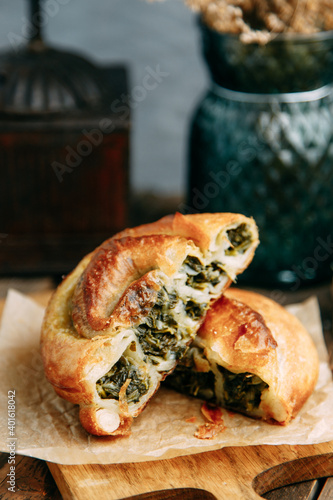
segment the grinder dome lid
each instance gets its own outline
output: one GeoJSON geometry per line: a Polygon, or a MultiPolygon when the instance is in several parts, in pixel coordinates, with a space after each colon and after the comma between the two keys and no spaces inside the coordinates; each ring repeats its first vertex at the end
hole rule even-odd
{"type": "Polygon", "coordinates": [[[21,51],[16,53],[10,52],[0,55],[0,113],[24,115],[77,112],[103,107],[108,100],[108,87],[101,69],[79,55],[49,48],[41,41],[34,41],[21,51]]]}
{"type": "Polygon", "coordinates": [[[47,114],[64,114],[82,112],[105,107],[105,103],[110,103],[109,86],[101,69],[80,55],[51,48],[46,45],[42,38],[41,22],[43,18],[42,4],[41,0],[29,0],[31,33],[26,45],[19,50],[6,52],[0,55],[0,114],[39,116],[47,114]]]}

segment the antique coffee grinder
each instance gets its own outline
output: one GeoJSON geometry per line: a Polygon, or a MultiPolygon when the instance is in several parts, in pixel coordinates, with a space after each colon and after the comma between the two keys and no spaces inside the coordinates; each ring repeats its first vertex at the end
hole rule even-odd
{"type": "Polygon", "coordinates": [[[0,54],[0,275],[62,274],[70,271],[84,255],[127,224],[129,159],[129,145],[130,109],[122,104],[120,114],[117,107],[120,97],[127,94],[127,70],[125,66],[101,68],[78,55],[49,47],[43,40],[41,31],[42,7],[38,0],[30,0],[31,37],[23,48],[0,54]]]}

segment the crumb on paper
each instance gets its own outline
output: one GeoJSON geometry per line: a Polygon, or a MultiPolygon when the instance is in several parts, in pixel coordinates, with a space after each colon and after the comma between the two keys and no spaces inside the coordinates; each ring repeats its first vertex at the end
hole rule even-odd
{"type": "Polygon", "coordinates": [[[205,423],[200,425],[197,430],[194,434],[195,437],[199,439],[213,439],[219,434],[225,430],[225,426],[222,424],[209,423],[205,423]]]}
{"type": "Polygon", "coordinates": [[[193,416],[186,419],[187,424],[188,423],[195,423],[197,421],[197,417],[195,416],[193,416]]]}
{"type": "Polygon", "coordinates": [[[201,412],[208,422],[200,425],[194,435],[197,439],[212,439],[225,430],[225,426],[224,424],[222,410],[220,407],[212,406],[205,402],[201,408],[201,412]]]}

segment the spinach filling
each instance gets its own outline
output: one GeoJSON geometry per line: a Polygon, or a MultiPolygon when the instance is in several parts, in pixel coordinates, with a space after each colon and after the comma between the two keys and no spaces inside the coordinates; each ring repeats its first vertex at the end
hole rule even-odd
{"type": "MultiPolygon", "coordinates": [[[[186,349],[186,345],[180,345],[177,337],[174,332],[170,331],[161,332],[156,329],[149,328],[146,324],[141,324],[136,331],[140,344],[145,355],[162,357],[163,359],[167,359],[171,352],[174,356],[177,359],[181,358],[186,349]]],[[[151,360],[153,364],[157,364],[152,358],[151,360]]]]}
{"type": "MultiPolygon", "coordinates": [[[[215,375],[211,370],[207,371],[197,371],[195,367],[194,354],[194,350],[190,349],[188,355],[184,357],[173,372],[165,379],[164,384],[170,388],[184,394],[203,399],[209,402],[215,403],[216,401],[214,388],[215,386],[215,375]]],[[[203,351],[201,348],[200,351],[201,356],[203,355],[203,351]]]]}
{"type": "Polygon", "coordinates": [[[261,399],[261,395],[264,389],[268,388],[268,384],[264,382],[257,376],[247,372],[236,374],[220,366],[218,368],[223,377],[222,394],[216,394],[215,385],[215,376],[213,371],[202,372],[196,371],[193,359],[188,357],[183,360],[181,365],[178,365],[173,373],[168,376],[164,382],[165,385],[181,393],[199,398],[212,403],[220,405],[228,409],[245,413],[250,413],[254,410],[258,409],[261,399]]]}
{"type": "MultiPolygon", "coordinates": [[[[157,364],[155,357],[180,359],[184,354],[187,349],[187,345],[191,339],[191,336],[186,328],[181,328],[174,318],[174,310],[178,303],[181,302],[187,316],[194,320],[199,320],[205,313],[209,304],[197,302],[192,299],[182,300],[174,290],[171,294],[163,286],[158,293],[158,298],[156,303],[152,308],[148,316],[143,323],[136,327],[136,334],[145,355],[154,357],[150,361],[157,364]]],[[[210,284],[215,287],[221,280],[221,277],[226,274],[221,263],[217,262],[204,266],[197,257],[189,256],[184,260],[181,270],[186,274],[186,284],[191,287],[196,289],[203,290],[210,284]]]]}
{"type": "MultiPolygon", "coordinates": [[[[152,356],[158,356],[166,359],[172,354],[177,360],[183,355],[186,349],[186,345],[184,345],[180,342],[186,334],[186,332],[182,332],[173,316],[173,311],[179,299],[176,293],[169,294],[164,287],[158,292],[158,299],[152,308],[147,318],[145,318],[145,322],[136,327],[136,334],[145,355],[152,356]]],[[[154,359],[150,360],[154,363],[154,359]]]]}
{"type": "Polygon", "coordinates": [[[204,372],[200,372],[192,370],[188,367],[178,365],[175,371],[166,378],[164,384],[168,387],[184,394],[199,398],[209,402],[215,403],[216,401],[214,390],[215,377],[212,371],[204,372]]]}
{"type": "Polygon", "coordinates": [[[204,314],[208,307],[208,304],[206,303],[199,304],[192,300],[188,300],[185,304],[185,311],[188,316],[194,320],[197,320],[201,318],[204,314]]]}
{"type": "Polygon", "coordinates": [[[227,231],[228,238],[231,244],[231,246],[224,253],[229,256],[234,256],[238,253],[243,254],[250,246],[252,242],[252,236],[248,225],[244,223],[238,226],[237,228],[233,229],[227,231]]]}
{"type": "Polygon", "coordinates": [[[197,257],[188,256],[183,263],[187,276],[186,284],[191,287],[195,289],[205,289],[209,283],[215,287],[221,280],[221,276],[226,275],[222,265],[220,262],[215,261],[208,265],[204,266],[197,257]]]}
{"type": "Polygon", "coordinates": [[[223,405],[227,408],[242,412],[249,412],[258,409],[261,399],[261,395],[264,389],[268,388],[268,384],[264,382],[257,376],[248,372],[235,374],[220,366],[217,366],[223,377],[223,405]]]}
{"type": "Polygon", "coordinates": [[[135,403],[139,401],[141,397],[149,391],[149,378],[144,374],[124,356],[122,356],[113,367],[102,377],[96,382],[97,392],[102,399],[114,399],[119,400],[119,393],[126,380],[130,379],[130,382],[126,390],[126,399],[128,403],[135,403]]]}

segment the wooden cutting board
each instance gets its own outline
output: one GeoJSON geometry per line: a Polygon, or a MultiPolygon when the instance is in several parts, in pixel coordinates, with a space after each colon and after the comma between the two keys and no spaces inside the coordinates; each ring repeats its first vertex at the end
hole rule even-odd
{"type": "MultiPolygon", "coordinates": [[[[145,499],[150,491],[170,490],[170,496],[160,495],[160,499],[182,498],[182,494],[173,496],[172,491],[176,494],[175,488],[197,488],[211,493],[219,500],[255,500],[268,491],[285,485],[323,477],[333,476],[333,442],[304,446],[265,446],[231,447],[212,452],[207,452],[178,458],[146,462],[109,465],[63,465],[48,463],[49,468],[64,499],[87,500],[114,500],[143,494],[145,499]]],[[[52,292],[43,292],[32,297],[41,304],[45,306],[52,292]]],[[[0,315],[3,307],[2,300],[0,306],[0,315]]]]}
{"type": "MultiPolygon", "coordinates": [[[[275,488],[294,483],[333,475],[333,442],[308,446],[265,446],[231,447],[216,451],[176,458],[151,462],[110,465],[66,465],[48,464],[50,470],[64,499],[87,500],[115,500],[160,490],[172,490],[176,488],[199,488],[211,493],[219,500],[258,500],[262,494],[275,488]]],[[[160,494],[160,498],[169,498],[160,494]]],[[[175,498],[185,498],[181,495],[175,498]]]]}

